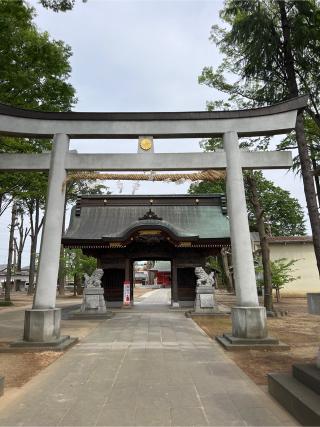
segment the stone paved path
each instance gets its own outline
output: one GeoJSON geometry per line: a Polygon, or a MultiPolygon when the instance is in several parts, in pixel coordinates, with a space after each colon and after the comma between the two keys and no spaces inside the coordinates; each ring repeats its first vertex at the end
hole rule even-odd
{"type": "Polygon", "coordinates": [[[26,385],[20,395],[4,407],[0,401],[0,425],[57,426],[147,426],[151,425],[166,426],[270,426],[297,425],[283,409],[258,387],[228,358],[216,343],[211,340],[189,319],[180,312],[142,312],[134,309],[118,313],[114,318],[103,322],[82,341],[26,385]]]}
{"type": "Polygon", "coordinates": [[[166,306],[164,305],[169,305],[171,301],[171,288],[161,288],[149,292],[141,296],[141,301],[135,303],[136,306],[147,305],[151,304],[153,305],[157,304],[156,305],[160,304],[166,306]]]}

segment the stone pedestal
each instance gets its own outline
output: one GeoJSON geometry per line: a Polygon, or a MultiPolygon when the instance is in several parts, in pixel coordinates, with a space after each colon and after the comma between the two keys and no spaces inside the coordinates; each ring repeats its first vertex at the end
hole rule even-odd
{"type": "Polygon", "coordinates": [[[80,313],[91,314],[102,314],[107,312],[104,297],[104,289],[98,287],[84,288],[83,301],[80,309],[80,313]]]}
{"type": "Polygon", "coordinates": [[[18,347],[26,349],[41,351],[53,350],[56,351],[63,351],[72,345],[77,342],[77,338],[73,338],[69,336],[60,336],[61,308],[55,308],[53,309],[30,309],[25,311],[25,318],[23,339],[10,344],[11,347],[18,347]]]}
{"type": "Polygon", "coordinates": [[[214,288],[211,286],[197,286],[196,291],[196,297],[194,305],[194,309],[195,313],[218,313],[219,311],[218,306],[216,302],[214,292],[214,288]]]}
{"type": "Polygon", "coordinates": [[[320,315],[320,293],[307,293],[308,309],[309,314],[311,314],[320,315]]]}
{"type": "Polygon", "coordinates": [[[265,307],[234,307],[231,309],[232,323],[232,335],[237,338],[256,339],[262,339],[267,337],[266,311],[265,307]]]}
{"type": "Polygon", "coordinates": [[[269,349],[280,350],[288,350],[290,347],[284,343],[278,341],[278,339],[268,336],[266,317],[266,311],[265,307],[234,307],[231,309],[232,323],[232,334],[223,334],[223,336],[216,337],[217,341],[227,350],[237,350],[248,349],[265,350],[269,349]]]}
{"type": "Polygon", "coordinates": [[[23,339],[24,341],[33,342],[48,342],[55,341],[60,339],[60,329],[61,313],[61,309],[57,308],[53,309],[34,309],[26,310],[25,313],[24,334],[23,339]]]}

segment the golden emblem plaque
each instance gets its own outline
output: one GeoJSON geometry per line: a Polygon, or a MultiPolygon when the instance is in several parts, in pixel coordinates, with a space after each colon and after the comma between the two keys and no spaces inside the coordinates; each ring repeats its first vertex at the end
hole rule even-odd
{"type": "Polygon", "coordinates": [[[144,138],[140,140],[140,147],[141,149],[146,151],[150,150],[152,146],[152,142],[151,139],[147,138],[144,138]]]}

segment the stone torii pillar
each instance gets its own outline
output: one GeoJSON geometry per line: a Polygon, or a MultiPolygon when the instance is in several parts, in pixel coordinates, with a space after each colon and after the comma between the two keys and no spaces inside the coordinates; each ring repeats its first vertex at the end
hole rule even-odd
{"type": "Polygon", "coordinates": [[[56,134],[54,138],[51,156],[48,185],[48,190],[45,214],[45,219],[41,242],[39,265],[37,276],[37,285],[32,309],[25,311],[24,340],[30,343],[56,342],[57,345],[67,340],[69,337],[60,337],[60,331],[61,309],[56,307],[56,294],[60,252],[61,238],[63,223],[65,196],[65,182],[66,176],[65,161],[69,148],[69,137],[64,134],[56,134]]]}
{"type": "Polygon", "coordinates": [[[260,308],[258,298],[254,266],[246,203],[241,160],[241,152],[239,148],[238,137],[237,132],[226,132],[223,138],[226,155],[227,169],[227,203],[231,235],[232,261],[234,272],[236,292],[237,306],[232,308],[232,336],[237,338],[252,339],[263,339],[267,337],[266,314],[265,306],[260,308]]]}

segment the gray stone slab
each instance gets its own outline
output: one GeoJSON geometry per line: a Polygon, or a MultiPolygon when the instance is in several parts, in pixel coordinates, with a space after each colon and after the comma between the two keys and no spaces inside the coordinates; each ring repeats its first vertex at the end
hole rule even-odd
{"type": "Polygon", "coordinates": [[[136,409],[135,417],[135,421],[134,426],[171,426],[171,412],[170,407],[163,407],[153,406],[147,407],[141,406],[136,409]]]}
{"type": "Polygon", "coordinates": [[[172,422],[172,426],[206,426],[210,424],[208,423],[203,409],[198,407],[180,407],[176,408],[172,408],[171,412],[172,422]]]}
{"type": "Polygon", "coordinates": [[[132,405],[130,401],[125,402],[127,403],[121,405],[119,401],[118,404],[113,404],[108,402],[103,406],[96,422],[96,426],[133,426],[135,421],[135,414],[136,412],[135,405],[132,405]]]}

